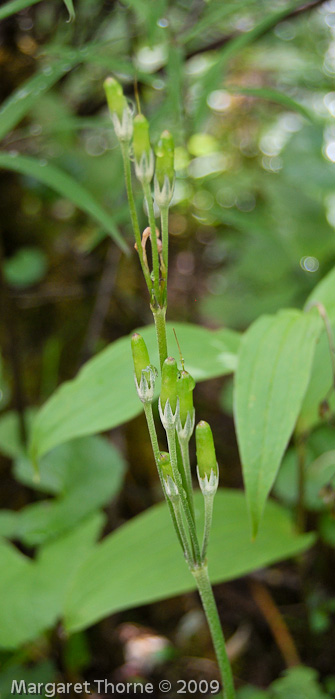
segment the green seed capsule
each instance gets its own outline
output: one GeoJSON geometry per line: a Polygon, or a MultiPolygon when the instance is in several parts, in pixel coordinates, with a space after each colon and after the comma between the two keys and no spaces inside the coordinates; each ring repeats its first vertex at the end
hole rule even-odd
{"type": "Polygon", "coordinates": [[[134,155],[136,160],[140,161],[143,155],[146,155],[149,159],[151,149],[149,135],[149,123],[146,118],[142,114],[138,114],[134,119],[133,126],[134,126],[133,137],[133,141],[134,155]]]}
{"type": "Polygon", "coordinates": [[[105,92],[109,109],[111,114],[116,113],[119,119],[121,120],[123,115],[124,110],[127,106],[126,98],[124,96],[122,87],[119,82],[112,77],[107,77],[103,84],[105,92]]]}
{"type": "Polygon", "coordinates": [[[150,365],[150,361],[148,351],[144,340],[140,334],[136,333],[131,337],[131,345],[134,365],[135,373],[138,384],[141,382],[142,371],[146,369],[150,365]]]}
{"type": "Polygon", "coordinates": [[[168,357],[164,362],[162,369],[162,378],[160,399],[161,405],[162,410],[164,411],[167,399],[169,401],[170,405],[173,412],[175,412],[177,404],[177,384],[178,372],[176,360],[172,357],[168,357]]]}
{"type": "Polygon", "coordinates": [[[195,386],[195,382],[193,378],[187,371],[183,370],[180,375],[177,382],[177,394],[179,398],[180,406],[180,418],[182,427],[184,427],[187,417],[188,412],[191,418],[193,413],[193,391],[195,386]]]}
{"type": "Polygon", "coordinates": [[[212,471],[217,475],[218,470],[213,437],[211,429],[208,423],[204,421],[200,421],[196,427],[196,447],[198,470],[201,478],[210,477],[211,471],[212,471]]]}
{"type": "Polygon", "coordinates": [[[173,185],[175,173],[174,170],[174,143],[172,135],[168,131],[164,131],[161,135],[161,137],[155,149],[156,159],[155,174],[160,188],[164,187],[165,177],[167,177],[171,186],[173,185]]]}

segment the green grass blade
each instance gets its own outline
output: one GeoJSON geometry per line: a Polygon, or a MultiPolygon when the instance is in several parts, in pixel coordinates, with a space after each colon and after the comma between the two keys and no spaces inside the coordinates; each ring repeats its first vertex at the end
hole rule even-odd
{"type": "Polygon", "coordinates": [[[27,156],[15,155],[2,152],[0,155],[0,168],[8,169],[34,178],[43,184],[49,187],[62,196],[68,199],[79,208],[91,216],[105,229],[124,252],[128,253],[128,248],[118,231],[111,215],[104,210],[100,204],[90,192],[87,188],[77,182],[72,176],[53,165],[27,156]]]}
{"type": "Polygon", "coordinates": [[[0,8],[0,21],[24,9],[37,4],[41,0],[12,0],[4,4],[2,8],[0,8]]]}
{"type": "Polygon", "coordinates": [[[0,140],[4,138],[8,132],[12,130],[25,116],[39,97],[48,90],[64,75],[71,69],[73,63],[63,60],[54,63],[54,65],[47,66],[31,78],[24,83],[3,103],[0,114],[0,140]]]}
{"type": "Polygon", "coordinates": [[[307,108],[289,96],[275,89],[269,88],[258,88],[238,86],[232,86],[230,85],[223,88],[228,92],[236,94],[242,94],[247,96],[251,96],[273,102],[281,105],[292,111],[297,112],[311,122],[317,122],[316,115],[307,108]]]}
{"type": "Polygon", "coordinates": [[[282,9],[269,14],[258,24],[248,32],[242,33],[235,38],[227,42],[218,54],[217,60],[204,75],[200,83],[201,87],[199,94],[201,95],[195,115],[195,125],[198,129],[206,113],[207,98],[210,92],[216,89],[218,85],[222,84],[222,79],[227,69],[230,60],[245,48],[253,43],[273,27],[275,26],[299,6],[299,2],[294,2],[282,9]]]}

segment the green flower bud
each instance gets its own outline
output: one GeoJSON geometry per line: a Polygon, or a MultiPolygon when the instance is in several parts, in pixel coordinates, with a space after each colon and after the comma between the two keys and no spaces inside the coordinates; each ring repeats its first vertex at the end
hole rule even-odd
{"type": "Polygon", "coordinates": [[[161,135],[161,137],[155,149],[156,159],[155,174],[160,188],[162,188],[164,184],[165,176],[167,176],[170,182],[173,183],[175,174],[174,169],[174,143],[172,135],[168,131],[164,131],[161,135]]]}
{"type": "Polygon", "coordinates": [[[164,362],[162,369],[162,378],[160,400],[161,409],[164,413],[167,399],[174,414],[177,406],[177,386],[178,372],[176,360],[169,356],[164,362]]]}
{"type": "Polygon", "coordinates": [[[167,496],[173,503],[179,498],[179,494],[178,487],[174,479],[170,458],[169,454],[164,451],[161,455],[159,464],[158,464],[164,484],[164,489],[167,496]]]}
{"type": "Polygon", "coordinates": [[[193,404],[193,391],[195,386],[195,382],[192,376],[186,371],[182,370],[178,379],[177,384],[177,394],[179,398],[180,412],[180,416],[181,426],[184,427],[186,422],[187,417],[188,413],[192,419],[194,409],[193,404]]]}
{"type": "Polygon", "coordinates": [[[135,118],[133,124],[134,128],[133,135],[133,146],[135,162],[135,172],[137,177],[141,183],[150,183],[153,177],[154,165],[154,161],[153,152],[151,148],[149,136],[149,124],[146,118],[142,114],[138,114],[135,118]]]}
{"type": "Polygon", "coordinates": [[[122,86],[113,77],[108,77],[104,82],[104,87],[109,108],[115,131],[117,137],[120,141],[129,143],[133,132],[133,121],[131,112],[128,106],[126,98],[124,96],[122,86]]]}
{"type": "Polygon", "coordinates": [[[107,77],[103,84],[109,109],[112,115],[115,112],[120,121],[122,118],[124,109],[127,108],[126,98],[124,97],[123,90],[121,84],[117,80],[112,77],[107,77]]]}
{"type": "Polygon", "coordinates": [[[212,471],[217,477],[218,473],[218,470],[214,444],[212,432],[208,423],[204,421],[200,421],[196,427],[196,448],[198,471],[200,479],[210,478],[212,471]]]}
{"type": "Polygon", "coordinates": [[[143,154],[149,155],[151,148],[149,136],[149,123],[143,114],[138,114],[134,119],[133,145],[135,157],[139,162],[143,154]]]}
{"type": "Polygon", "coordinates": [[[142,371],[148,368],[150,361],[148,351],[144,340],[140,334],[136,333],[131,337],[131,346],[133,358],[135,374],[138,383],[140,383],[142,375],[142,371]]]}
{"type": "Polygon", "coordinates": [[[158,206],[161,209],[169,206],[173,195],[175,178],[174,165],[174,144],[172,136],[168,131],[164,131],[161,136],[156,148],[156,160],[154,184],[155,192],[155,199],[158,206]]]}

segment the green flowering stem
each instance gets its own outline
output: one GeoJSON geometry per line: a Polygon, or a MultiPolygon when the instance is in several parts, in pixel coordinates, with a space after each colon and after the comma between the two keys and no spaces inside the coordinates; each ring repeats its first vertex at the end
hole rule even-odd
{"type": "Polygon", "coordinates": [[[223,699],[235,699],[235,693],[232,672],[227,654],[225,642],[222,630],[217,608],[208,573],[207,564],[200,567],[196,567],[191,571],[197,585],[210,630],[223,684],[223,699]]]}
{"type": "Polygon", "coordinates": [[[166,315],[166,305],[158,308],[151,306],[155,324],[157,340],[159,352],[160,362],[160,367],[162,368],[164,362],[168,355],[167,348],[166,327],[166,323],[165,319],[166,315]]]}
{"type": "Polygon", "coordinates": [[[215,493],[209,493],[204,496],[205,519],[204,524],[204,529],[202,547],[201,558],[202,556],[202,561],[205,561],[208,545],[210,532],[212,523],[213,509],[213,505],[214,501],[215,493]]]}
{"type": "Polygon", "coordinates": [[[123,161],[126,188],[132,225],[139,257],[142,270],[149,293],[151,294],[152,287],[152,283],[149,270],[144,261],[142,247],[141,234],[137,214],[133,193],[130,162],[128,150],[129,150],[129,143],[122,141],[120,142],[123,161]]]}
{"type": "Polygon", "coordinates": [[[195,524],[189,504],[189,501],[183,485],[181,476],[178,469],[178,465],[176,443],[176,434],[175,427],[166,428],[166,432],[171,463],[174,479],[178,488],[181,498],[183,510],[185,515],[194,552],[195,562],[196,565],[200,565],[201,561],[199,542],[198,541],[195,524]]]}
{"type": "Polygon", "coordinates": [[[163,479],[159,468],[160,456],[161,456],[156,432],[151,403],[144,403],[143,405],[149,433],[153,452],[158,473],[161,485],[169,510],[176,533],[181,546],[185,552],[183,539],[177,521],[173,506],[166,494],[163,479]]]}
{"type": "Polygon", "coordinates": [[[142,183],[145,198],[146,200],[148,212],[149,224],[151,232],[151,245],[152,253],[153,271],[154,279],[153,281],[155,297],[155,305],[160,307],[160,278],[159,259],[156,232],[156,228],[153,204],[150,185],[146,182],[142,183]]]}
{"type": "Polygon", "coordinates": [[[162,250],[164,266],[163,276],[166,281],[168,274],[168,223],[169,207],[167,206],[160,209],[161,217],[161,224],[162,246],[162,250]]]}

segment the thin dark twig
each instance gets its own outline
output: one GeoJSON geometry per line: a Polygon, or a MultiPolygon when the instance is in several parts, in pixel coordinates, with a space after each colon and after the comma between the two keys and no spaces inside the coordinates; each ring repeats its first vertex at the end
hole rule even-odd
{"type": "MultiPolygon", "coordinates": [[[[222,47],[239,36],[241,33],[233,33],[228,35],[225,35],[206,45],[190,51],[186,53],[186,58],[189,59],[195,56],[208,51],[213,51],[222,47]]],[[[285,18],[285,21],[295,18],[307,12],[311,11],[317,7],[325,3],[328,0],[313,0],[309,3],[305,3],[288,13],[285,18]]],[[[282,22],[283,18],[273,22],[273,26],[265,28],[263,34],[264,36],[268,31],[282,22]]]]}

